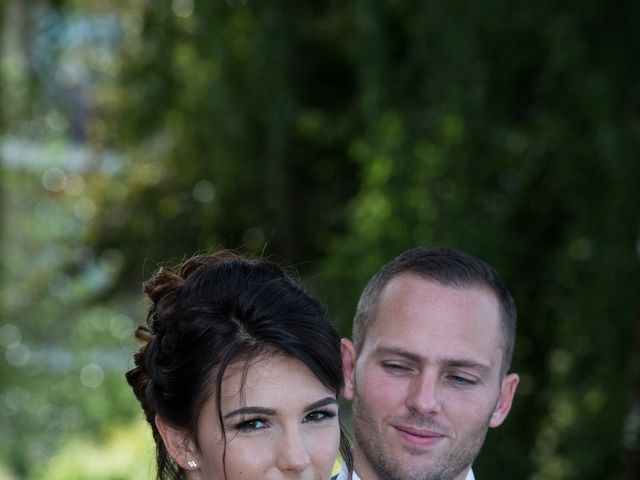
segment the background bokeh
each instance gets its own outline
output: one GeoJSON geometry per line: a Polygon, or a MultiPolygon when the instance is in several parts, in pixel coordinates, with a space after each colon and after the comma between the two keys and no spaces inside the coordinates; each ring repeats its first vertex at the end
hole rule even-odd
{"type": "Polygon", "coordinates": [[[448,245],[466,250],[496,265],[514,295],[521,316],[513,367],[523,378],[507,424],[491,432],[475,468],[478,479],[640,479],[640,324],[639,317],[640,123],[640,2],[589,0],[566,2],[525,1],[271,0],[3,0],[2,5],[0,193],[2,227],[0,349],[0,479],[152,479],[152,447],[140,412],[123,378],[135,346],[131,329],[145,317],[140,283],[159,263],[176,262],[195,252],[230,246],[251,255],[269,256],[290,266],[322,299],[344,335],[348,335],[357,297],[367,279],[379,266],[403,250],[419,245],[448,245]]]}

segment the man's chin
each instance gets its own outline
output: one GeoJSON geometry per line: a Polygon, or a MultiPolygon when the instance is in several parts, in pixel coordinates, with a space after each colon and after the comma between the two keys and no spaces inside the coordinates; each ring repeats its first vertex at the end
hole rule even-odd
{"type": "Polygon", "coordinates": [[[400,478],[423,478],[426,471],[427,475],[431,472],[438,469],[438,464],[442,461],[443,453],[440,448],[409,447],[405,445],[396,444],[394,449],[389,451],[385,452],[383,458],[377,460],[386,460],[382,462],[393,470],[404,474],[400,478]]]}

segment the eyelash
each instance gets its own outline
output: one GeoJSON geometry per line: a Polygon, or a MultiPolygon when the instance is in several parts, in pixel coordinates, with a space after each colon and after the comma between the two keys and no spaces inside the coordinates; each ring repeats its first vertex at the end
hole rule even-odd
{"type": "MultiPolygon", "coordinates": [[[[243,421],[233,426],[234,429],[243,432],[247,432],[259,430],[266,428],[268,424],[266,419],[258,417],[259,418],[254,418],[243,421]],[[258,426],[259,423],[264,425],[258,426]]],[[[303,422],[306,423],[320,423],[335,417],[336,413],[331,410],[316,410],[305,415],[303,422]]]]}
{"type": "MultiPolygon", "coordinates": [[[[459,387],[469,387],[477,384],[478,382],[475,380],[464,377],[457,375],[447,375],[446,379],[447,378],[450,382],[459,387]]],[[[382,363],[382,367],[386,370],[392,373],[401,374],[407,373],[411,370],[409,367],[399,364],[390,362],[392,363],[382,363]]]]}
{"type": "Polygon", "coordinates": [[[402,373],[406,372],[410,370],[408,367],[398,364],[394,363],[383,363],[382,365],[384,369],[389,371],[392,372],[398,373],[402,373]]]}
{"type": "Polygon", "coordinates": [[[253,418],[241,422],[235,425],[233,429],[240,431],[252,431],[259,430],[265,428],[267,423],[265,419],[261,418],[253,418]],[[264,426],[257,427],[258,422],[264,424],[264,426]]]}
{"type": "Polygon", "coordinates": [[[463,377],[456,375],[449,375],[448,377],[450,381],[457,385],[464,386],[470,386],[474,385],[478,382],[477,381],[463,377]]]}
{"type": "Polygon", "coordinates": [[[335,418],[336,414],[333,410],[319,410],[308,413],[305,417],[305,422],[319,423],[330,419],[335,418]]]}

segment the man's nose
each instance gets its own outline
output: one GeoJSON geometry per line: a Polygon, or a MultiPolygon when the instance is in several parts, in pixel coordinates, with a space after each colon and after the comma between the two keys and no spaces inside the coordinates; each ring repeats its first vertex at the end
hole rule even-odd
{"type": "Polygon", "coordinates": [[[277,465],[281,471],[291,473],[296,473],[304,471],[311,463],[311,458],[303,435],[297,428],[293,428],[284,432],[283,436],[280,440],[280,445],[279,456],[277,465]]]}
{"type": "Polygon", "coordinates": [[[424,414],[435,414],[441,411],[441,405],[439,388],[437,375],[429,372],[422,372],[421,374],[413,378],[411,383],[406,401],[407,407],[417,413],[424,414]]]}

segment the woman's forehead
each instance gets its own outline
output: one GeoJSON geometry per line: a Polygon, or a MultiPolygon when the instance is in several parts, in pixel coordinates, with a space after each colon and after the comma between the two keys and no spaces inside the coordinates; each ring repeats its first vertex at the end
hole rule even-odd
{"type": "Polygon", "coordinates": [[[222,380],[221,391],[222,408],[227,404],[247,404],[265,402],[274,404],[291,402],[297,400],[304,402],[308,400],[314,400],[321,395],[335,395],[332,391],[322,383],[306,364],[295,358],[278,353],[262,353],[253,358],[238,360],[229,365],[222,380]]]}

